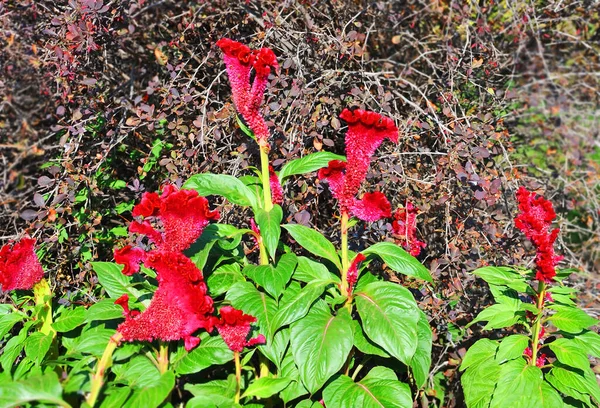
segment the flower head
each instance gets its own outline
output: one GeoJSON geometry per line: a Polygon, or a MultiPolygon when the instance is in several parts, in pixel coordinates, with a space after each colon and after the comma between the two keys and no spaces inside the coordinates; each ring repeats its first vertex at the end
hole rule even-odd
{"type": "Polygon", "coordinates": [[[405,208],[398,208],[394,214],[394,220],[392,223],[392,228],[393,232],[401,242],[402,246],[409,251],[411,255],[416,256],[420,254],[422,248],[426,247],[426,244],[416,238],[416,218],[419,210],[410,202],[407,203],[405,208]]]}
{"type": "Polygon", "coordinates": [[[18,289],[26,290],[30,289],[43,278],[44,274],[43,270],[35,251],[35,240],[30,238],[22,238],[20,241],[13,244],[7,244],[0,248],[0,286],[3,291],[8,291],[18,289]]]}
{"type": "Polygon", "coordinates": [[[550,283],[556,274],[555,267],[563,257],[555,255],[554,248],[554,244],[559,232],[559,228],[551,229],[552,222],[556,218],[556,214],[550,201],[536,195],[535,193],[527,191],[524,187],[520,187],[517,193],[520,212],[515,219],[515,226],[524,233],[527,238],[533,243],[536,248],[536,279],[550,283]]]}
{"type": "Polygon", "coordinates": [[[269,164],[269,182],[272,194],[272,204],[281,204],[283,201],[283,192],[282,187],[279,181],[279,179],[272,166],[269,164]]]}
{"type": "Polygon", "coordinates": [[[365,178],[370,164],[372,155],[387,137],[395,143],[398,139],[398,130],[392,120],[374,112],[357,109],[353,111],[345,109],[339,116],[348,123],[348,130],[346,136],[346,153],[347,159],[346,163],[336,160],[330,162],[327,168],[321,169],[318,174],[319,178],[328,181],[333,194],[339,201],[341,212],[353,215],[366,221],[375,221],[383,217],[391,216],[391,208],[387,199],[381,193],[365,195],[362,200],[356,198],[361,184],[365,178]]]}
{"type": "Polygon", "coordinates": [[[356,283],[358,279],[358,267],[359,263],[365,260],[367,258],[362,253],[358,253],[355,257],[350,266],[348,270],[347,277],[347,281],[349,289],[349,293],[352,293],[353,288],[356,283]]]}
{"type": "Polygon", "coordinates": [[[261,106],[264,100],[264,94],[268,81],[268,77],[272,68],[277,69],[278,65],[276,57],[272,50],[268,48],[263,48],[259,50],[251,50],[245,45],[224,37],[215,44],[223,51],[225,63],[231,86],[235,106],[257,138],[259,145],[268,147],[269,130],[260,111],[261,106]],[[251,82],[251,72],[254,68],[255,76],[251,82]]]}
{"type": "Polygon", "coordinates": [[[264,344],[266,340],[262,333],[255,338],[248,340],[247,339],[251,329],[251,323],[255,322],[256,318],[230,306],[225,306],[220,309],[221,318],[215,325],[219,333],[229,348],[235,352],[242,352],[244,347],[259,344],[264,344]]]}

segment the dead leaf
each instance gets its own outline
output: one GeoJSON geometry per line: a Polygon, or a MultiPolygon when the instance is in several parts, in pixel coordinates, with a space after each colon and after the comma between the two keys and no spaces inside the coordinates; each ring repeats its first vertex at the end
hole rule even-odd
{"type": "Polygon", "coordinates": [[[168,58],[158,47],[154,49],[154,54],[158,64],[163,66],[167,64],[168,60],[168,58]]]}
{"type": "Polygon", "coordinates": [[[474,59],[472,62],[471,66],[472,68],[476,68],[480,67],[483,63],[483,58],[479,59],[474,59]]]}

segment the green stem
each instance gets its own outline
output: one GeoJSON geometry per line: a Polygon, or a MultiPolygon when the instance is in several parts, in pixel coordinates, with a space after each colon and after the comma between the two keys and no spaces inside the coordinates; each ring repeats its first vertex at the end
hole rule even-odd
{"type": "Polygon", "coordinates": [[[114,351],[119,344],[123,336],[120,332],[116,332],[116,334],[111,337],[96,368],[96,372],[92,375],[91,382],[91,390],[86,399],[87,404],[93,408],[99,395],[101,389],[104,383],[104,375],[106,370],[110,365],[112,361],[112,355],[114,351]]]}
{"type": "Polygon", "coordinates": [[[267,251],[262,239],[262,237],[258,236],[257,240],[259,247],[259,251],[260,265],[269,265],[269,259],[267,251]]]}
{"type": "Polygon", "coordinates": [[[53,339],[56,335],[56,330],[52,326],[53,321],[52,312],[52,293],[49,285],[47,279],[42,279],[41,281],[35,284],[33,288],[35,304],[41,306],[40,318],[42,322],[42,326],[40,330],[41,333],[47,335],[52,333],[53,339]]]}
{"type": "Polygon", "coordinates": [[[538,315],[537,315],[533,330],[532,349],[532,356],[530,361],[530,365],[535,366],[537,359],[537,354],[539,350],[539,337],[542,325],[541,325],[543,313],[544,303],[546,292],[546,285],[544,281],[539,281],[537,294],[538,293],[537,301],[538,315]]]}
{"type": "Polygon", "coordinates": [[[260,146],[261,172],[261,174],[263,189],[264,210],[268,212],[273,208],[271,191],[269,177],[269,165],[268,150],[268,146],[260,146]]]}
{"type": "Polygon", "coordinates": [[[161,341],[159,347],[159,351],[157,360],[158,364],[158,368],[160,373],[163,374],[168,371],[169,361],[169,357],[168,353],[169,349],[168,344],[169,343],[161,341]]]}
{"type": "Polygon", "coordinates": [[[236,351],[234,353],[235,368],[236,388],[235,398],[234,403],[238,404],[240,399],[241,381],[241,372],[240,353],[236,351]]]}
{"type": "Polygon", "coordinates": [[[347,279],[347,275],[349,267],[348,252],[348,225],[349,217],[347,212],[343,212],[341,219],[341,250],[342,256],[341,291],[343,296],[348,296],[349,290],[347,279]]]}

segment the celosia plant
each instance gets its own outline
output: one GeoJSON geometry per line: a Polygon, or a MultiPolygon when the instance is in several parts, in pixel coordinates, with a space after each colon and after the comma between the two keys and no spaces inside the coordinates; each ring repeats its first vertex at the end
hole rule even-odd
{"type": "Polygon", "coordinates": [[[394,214],[394,219],[392,223],[392,230],[394,234],[404,248],[409,251],[411,255],[416,256],[420,255],[422,249],[426,247],[425,243],[417,239],[416,234],[416,218],[419,210],[410,202],[407,202],[405,208],[398,208],[394,214]]]}
{"type": "Polygon", "coordinates": [[[470,347],[463,360],[460,370],[466,370],[461,378],[467,407],[568,407],[575,406],[596,407],[600,402],[600,390],[594,373],[590,367],[588,356],[600,357],[600,336],[591,328],[599,322],[577,307],[575,300],[576,291],[566,286],[562,281],[569,275],[569,271],[556,270],[556,266],[562,257],[555,255],[554,244],[559,233],[559,228],[551,228],[556,215],[551,202],[522,187],[516,193],[519,211],[514,224],[531,242],[536,249],[535,268],[531,270],[507,267],[484,267],[473,272],[488,283],[497,303],[483,310],[471,323],[486,322],[484,329],[501,329],[517,326],[516,334],[509,335],[500,340],[482,339],[470,347]]]}

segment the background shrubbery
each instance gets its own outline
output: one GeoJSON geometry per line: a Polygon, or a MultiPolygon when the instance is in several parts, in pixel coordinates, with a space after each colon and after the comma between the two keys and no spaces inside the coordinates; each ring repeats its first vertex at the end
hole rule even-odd
{"type": "MultiPolygon", "coordinates": [[[[319,149],[344,153],[339,111],[356,105],[393,116],[402,133],[398,146],[387,145],[371,167],[370,182],[386,193],[395,208],[411,200],[419,209],[419,236],[428,244],[420,257],[435,277],[435,293],[414,291],[434,330],[433,372],[445,386],[448,406],[462,405],[456,370],[465,348],[480,337],[478,332],[460,330],[491,300],[485,285],[467,272],[486,264],[524,264],[532,260],[533,251],[513,227],[514,193],[519,184],[541,192],[555,204],[560,220],[559,252],[566,256],[564,263],[581,271],[574,284],[581,289],[580,303],[595,317],[600,311],[600,241],[599,120],[600,80],[600,18],[598,1],[571,2],[353,1],[126,1],[77,0],[61,1],[1,1],[0,6],[0,152],[0,235],[4,243],[24,228],[44,246],[43,262],[64,298],[93,296],[95,278],[88,261],[112,259],[112,249],[126,239],[130,211],[142,191],[153,191],[166,180],[178,182],[197,172],[240,174],[257,161],[258,149],[238,128],[224,66],[214,43],[223,36],[274,49],[282,70],[267,88],[265,114],[276,133],[271,157],[288,160],[319,149]]],[[[336,234],[333,197],[316,179],[296,178],[285,186],[293,200],[284,202],[285,221],[313,225],[330,235],[336,234]]],[[[378,242],[391,224],[379,222],[354,231],[367,243],[378,242]]],[[[226,222],[246,222],[246,215],[224,203],[220,209],[226,222]]]]}

